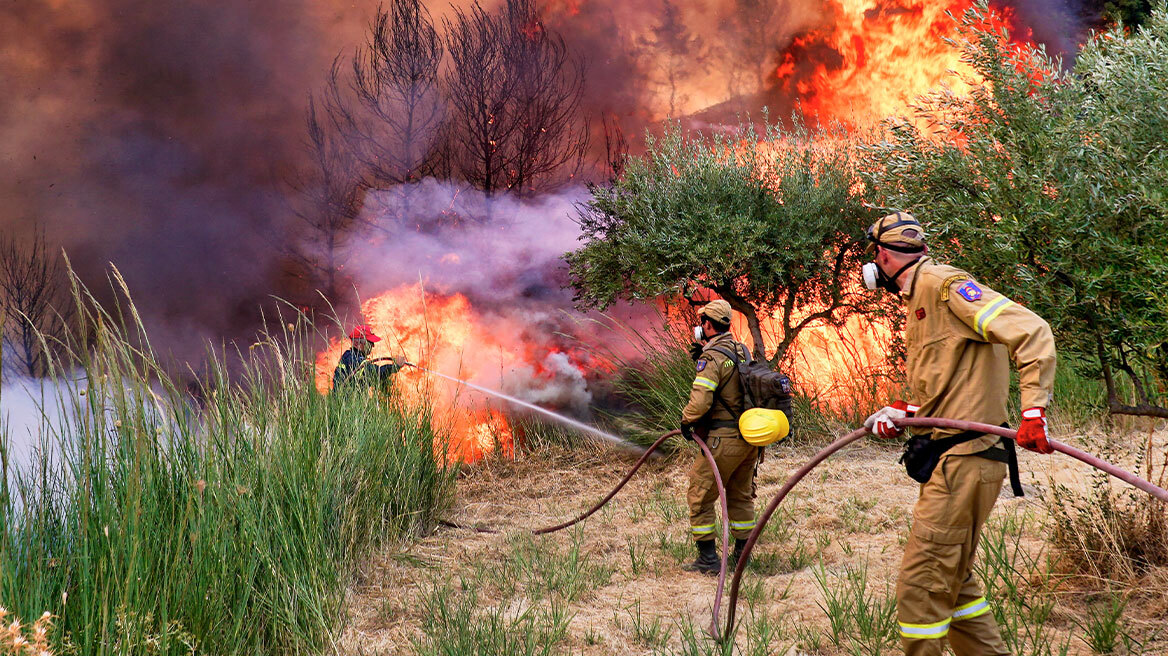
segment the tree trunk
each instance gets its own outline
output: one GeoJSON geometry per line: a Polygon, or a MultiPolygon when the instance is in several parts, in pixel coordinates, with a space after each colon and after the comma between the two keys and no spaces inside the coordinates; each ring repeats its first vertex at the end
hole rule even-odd
{"type": "Polygon", "coordinates": [[[766,361],[765,346],[761,329],[761,325],[756,308],[744,298],[738,295],[730,285],[712,287],[716,292],[730,304],[732,308],[745,316],[747,320],[749,329],[753,342],[752,356],[755,360],[766,361]]]}
{"type": "Polygon", "coordinates": [[[1106,349],[1102,336],[1096,330],[1095,339],[1096,337],[1097,356],[1105,384],[1108,411],[1112,415],[1121,415],[1144,416],[1162,418],[1168,418],[1168,408],[1158,406],[1145,402],[1141,402],[1134,405],[1124,405],[1119,398],[1106,349]]]}

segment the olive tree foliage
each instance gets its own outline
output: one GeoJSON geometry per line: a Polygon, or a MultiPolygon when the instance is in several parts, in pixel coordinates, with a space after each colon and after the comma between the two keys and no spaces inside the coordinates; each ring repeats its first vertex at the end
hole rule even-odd
{"type": "Polygon", "coordinates": [[[957,46],[982,79],[967,96],[943,92],[922,99],[915,109],[918,120],[933,125],[929,135],[907,122],[892,123],[886,139],[869,149],[864,168],[873,197],[883,204],[909,209],[927,221],[933,251],[1036,311],[1053,326],[1062,359],[1105,381],[1110,412],[1168,417],[1164,386],[1168,378],[1168,147],[1168,14],[1161,5],[1141,28],[1129,34],[1118,28],[1095,36],[1086,43],[1068,71],[1039,48],[1013,46],[982,4],[963,15],[957,46]]]}
{"type": "Polygon", "coordinates": [[[695,292],[714,292],[746,317],[756,358],[768,358],[773,366],[783,361],[799,331],[814,324],[841,324],[851,313],[868,309],[878,296],[859,292],[856,278],[863,252],[862,233],[872,213],[861,204],[850,140],[841,130],[815,136],[798,122],[789,131],[769,123],[761,136],[749,125],[732,134],[707,136],[671,126],[660,139],[649,138],[644,156],[628,158],[622,175],[610,186],[594,186],[578,217],[584,245],[566,256],[578,306],[603,309],[619,299],[633,300],[680,294],[696,305],[695,292]],[[774,351],[768,354],[764,331],[775,334],[774,351]]]}

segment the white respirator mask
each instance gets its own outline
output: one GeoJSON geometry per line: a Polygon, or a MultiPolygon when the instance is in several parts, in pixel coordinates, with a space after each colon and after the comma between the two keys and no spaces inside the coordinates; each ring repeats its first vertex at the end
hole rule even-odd
{"type": "Polygon", "coordinates": [[[693,334],[695,341],[701,342],[704,338],[704,332],[701,326],[693,326],[693,334]]]}
{"type": "Polygon", "coordinates": [[[862,267],[862,276],[865,287],[869,290],[877,290],[878,288],[879,269],[875,262],[864,263],[862,267]]]}
{"type": "Polygon", "coordinates": [[[862,266],[862,274],[865,286],[870,290],[883,289],[891,293],[896,294],[901,291],[899,286],[896,282],[900,275],[918,262],[921,258],[917,258],[907,263],[903,266],[893,275],[889,276],[874,262],[867,263],[862,266]]]}

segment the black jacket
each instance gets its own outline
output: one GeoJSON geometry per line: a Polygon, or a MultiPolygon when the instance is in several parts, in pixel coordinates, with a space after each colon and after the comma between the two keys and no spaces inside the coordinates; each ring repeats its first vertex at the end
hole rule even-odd
{"type": "Polygon", "coordinates": [[[353,347],[343,353],[334,372],[333,383],[333,390],[339,389],[343,386],[355,388],[364,387],[387,380],[400,369],[394,363],[378,366],[367,361],[366,356],[353,347]]]}

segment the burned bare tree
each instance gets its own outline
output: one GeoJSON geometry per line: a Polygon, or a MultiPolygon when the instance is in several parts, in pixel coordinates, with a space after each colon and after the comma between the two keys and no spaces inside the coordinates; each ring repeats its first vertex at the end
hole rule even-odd
{"type": "MultiPolygon", "coordinates": [[[[775,51],[775,34],[772,28],[781,5],[770,0],[734,0],[735,9],[725,25],[728,62],[728,84],[740,87],[742,77],[748,75],[752,77],[757,89],[763,89],[768,62],[775,51]]],[[[731,91],[736,94],[743,93],[741,88],[736,88],[731,91]]]]}
{"type": "Polygon", "coordinates": [[[346,248],[353,231],[361,222],[361,211],[366,190],[363,183],[362,168],[333,123],[321,120],[315,100],[310,97],[306,113],[307,149],[312,169],[290,180],[290,185],[295,193],[294,215],[298,221],[300,237],[288,251],[294,262],[299,276],[334,304],[340,302],[343,279],[341,273],[346,257],[346,248]]]}
{"type": "Polygon", "coordinates": [[[641,38],[641,44],[657,52],[659,56],[654,58],[664,79],[661,83],[668,92],[670,117],[676,117],[680,105],[688,99],[680,87],[687,77],[708,67],[708,49],[701,37],[693,33],[684,23],[680,10],[676,4],[670,0],[664,0],[661,22],[651,28],[651,37],[641,38]]]}
{"type": "Polygon", "coordinates": [[[585,85],[583,61],[570,58],[563,38],[547,29],[536,8],[534,0],[508,0],[505,8],[509,38],[507,52],[510,72],[515,79],[515,119],[517,123],[514,164],[511,188],[523,196],[566,180],[579,171],[588,143],[587,125],[580,115],[580,107],[585,85]]]}
{"type": "Polygon", "coordinates": [[[451,109],[451,136],[458,149],[454,167],[459,176],[491,197],[502,190],[528,195],[560,185],[580,169],[588,142],[588,130],[579,110],[584,89],[584,63],[569,56],[563,39],[545,27],[533,0],[508,0],[497,12],[488,13],[477,2],[468,10],[459,10],[447,24],[447,47],[452,62],[445,80],[451,109]]]}
{"type": "Polygon", "coordinates": [[[22,241],[13,235],[0,240],[0,305],[2,309],[3,345],[6,352],[5,367],[22,375],[41,377],[49,372],[49,359],[55,346],[60,345],[66,329],[69,313],[68,284],[61,258],[49,252],[43,230],[36,230],[30,240],[22,241]]]}
{"type": "Polygon", "coordinates": [[[629,143],[616,116],[603,118],[605,155],[603,164],[608,174],[609,183],[613,183],[623,174],[629,154],[629,143]]]}
{"type": "Polygon", "coordinates": [[[327,114],[337,126],[364,167],[370,187],[381,189],[416,181],[427,174],[442,126],[444,107],[438,85],[439,68],[443,55],[443,46],[428,10],[417,0],[392,0],[388,11],[380,6],[370,26],[366,43],[356,51],[351,61],[351,79],[344,79],[338,59],[330,74],[326,99],[327,114]]]}

